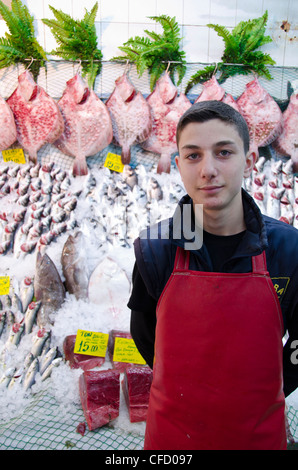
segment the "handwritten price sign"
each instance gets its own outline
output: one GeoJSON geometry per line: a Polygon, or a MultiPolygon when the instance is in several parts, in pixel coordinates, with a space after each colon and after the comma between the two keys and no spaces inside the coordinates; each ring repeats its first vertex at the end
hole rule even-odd
{"type": "Polygon", "coordinates": [[[116,362],[121,362],[137,364],[146,364],[143,358],[137,349],[133,339],[129,338],[116,337],[114,346],[113,361],[116,362]]]}
{"type": "Polygon", "coordinates": [[[27,162],[26,161],[23,149],[19,149],[13,149],[3,150],[2,153],[3,158],[4,162],[7,162],[12,161],[19,164],[24,164],[27,162]]]}
{"type": "Polygon", "coordinates": [[[77,333],[76,340],[74,348],[74,353],[101,357],[105,357],[108,341],[109,335],[104,333],[88,331],[84,330],[78,330],[77,333]]]}
{"type": "Polygon", "coordinates": [[[121,160],[121,155],[116,154],[108,152],[104,165],[104,167],[110,168],[109,169],[120,173],[123,172],[124,165],[123,164],[121,160]]]}

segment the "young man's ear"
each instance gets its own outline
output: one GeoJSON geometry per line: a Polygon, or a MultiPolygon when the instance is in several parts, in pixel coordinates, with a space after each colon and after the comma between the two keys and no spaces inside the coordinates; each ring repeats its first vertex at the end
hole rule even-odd
{"type": "Polygon", "coordinates": [[[258,157],[257,154],[258,153],[254,150],[249,150],[246,155],[246,164],[244,172],[244,176],[245,178],[249,177],[253,169],[258,157]]]}

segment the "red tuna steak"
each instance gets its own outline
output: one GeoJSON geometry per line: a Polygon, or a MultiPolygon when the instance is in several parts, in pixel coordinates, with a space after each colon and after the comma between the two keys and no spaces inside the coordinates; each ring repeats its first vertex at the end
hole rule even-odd
{"type": "Polygon", "coordinates": [[[279,136],[282,130],[282,113],[278,105],[265,89],[260,84],[257,78],[247,84],[245,90],[237,100],[237,104],[241,113],[245,119],[248,125],[250,136],[250,144],[252,149],[258,154],[258,147],[262,147],[270,144],[279,136]]]}
{"type": "Polygon", "coordinates": [[[70,369],[75,369],[80,368],[84,370],[88,370],[92,369],[96,367],[100,367],[105,361],[105,357],[100,357],[82,354],[74,353],[74,348],[76,339],[76,335],[69,335],[64,339],[63,346],[64,355],[66,361],[69,361],[70,369]]]}
{"type": "Polygon", "coordinates": [[[107,424],[112,420],[119,416],[120,390],[120,373],[117,371],[108,369],[110,370],[96,371],[86,371],[79,377],[79,390],[83,412],[89,429],[91,431],[107,424]]]}
{"type": "Polygon", "coordinates": [[[152,370],[147,366],[128,366],[124,372],[124,377],[121,384],[127,407],[128,407],[130,422],[138,422],[146,420],[148,408],[150,391],[153,375],[152,370]]]}
{"type": "Polygon", "coordinates": [[[211,79],[203,83],[203,89],[201,93],[195,101],[195,103],[203,101],[216,100],[220,101],[224,98],[225,92],[225,91],[218,83],[215,76],[214,75],[211,79]]]}
{"type": "Polygon", "coordinates": [[[151,111],[149,105],[141,93],[136,91],[125,73],[115,81],[116,87],[106,102],[106,105],[110,113],[112,122],[114,142],[122,148],[121,158],[124,165],[130,163],[131,156],[130,149],[132,145],[140,143],[147,139],[150,134],[152,126],[152,120],[151,111]]]}
{"type": "Polygon", "coordinates": [[[17,139],[17,135],[16,126],[13,114],[10,107],[2,97],[0,97],[0,151],[8,149],[17,139]]]}
{"type": "Polygon", "coordinates": [[[86,175],[88,172],[86,157],[94,155],[106,147],[111,143],[113,135],[111,119],[108,111],[105,105],[98,97],[93,90],[89,89],[78,73],[66,83],[66,88],[58,103],[60,109],[64,120],[64,131],[55,144],[63,153],[75,157],[73,168],[73,175],[86,175]]]}
{"type": "Polygon", "coordinates": [[[148,139],[141,145],[146,150],[159,154],[160,158],[158,163],[157,172],[160,173],[165,172],[169,173],[171,165],[171,155],[177,151],[176,134],[176,128],[179,120],[182,115],[192,104],[184,94],[177,95],[177,89],[172,82],[167,72],[159,78],[153,91],[146,99],[152,109],[153,121],[152,130],[148,139]]]}
{"type": "Polygon", "coordinates": [[[289,104],[283,114],[283,129],[281,134],[273,144],[278,152],[284,155],[290,156],[293,162],[293,168],[294,172],[298,172],[298,92],[291,95],[289,104]]]}
{"type": "Polygon", "coordinates": [[[18,77],[18,85],[16,89],[7,100],[7,102],[13,113],[16,125],[17,133],[17,139],[22,147],[29,155],[30,160],[36,163],[38,150],[46,143],[52,143],[62,134],[64,127],[63,119],[56,102],[46,93],[44,89],[36,84],[31,73],[27,70],[18,77]]]}

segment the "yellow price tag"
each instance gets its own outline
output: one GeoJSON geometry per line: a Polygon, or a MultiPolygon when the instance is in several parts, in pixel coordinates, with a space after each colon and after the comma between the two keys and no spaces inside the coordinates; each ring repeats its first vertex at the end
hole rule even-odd
{"type": "Polygon", "coordinates": [[[27,162],[26,161],[23,149],[19,148],[15,149],[12,149],[4,150],[3,149],[2,154],[4,162],[7,162],[12,161],[19,164],[24,164],[27,162]]]}
{"type": "Polygon", "coordinates": [[[123,164],[121,160],[121,155],[116,154],[108,152],[104,165],[104,167],[106,167],[110,169],[111,170],[118,172],[123,172],[124,165],[123,164]]]}
{"type": "Polygon", "coordinates": [[[99,332],[95,332],[83,330],[78,330],[77,332],[75,345],[74,348],[74,353],[78,354],[82,354],[101,357],[105,357],[108,341],[109,334],[99,332]]]}
{"type": "Polygon", "coordinates": [[[143,358],[140,354],[132,338],[115,337],[114,351],[113,356],[113,362],[121,362],[137,364],[146,364],[143,358]]]}
{"type": "Polygon", "coordinates": [[[10,286],[10,277],[8,276],[0,276],[0,295],[7,295],[9,294],[10,286]]]}

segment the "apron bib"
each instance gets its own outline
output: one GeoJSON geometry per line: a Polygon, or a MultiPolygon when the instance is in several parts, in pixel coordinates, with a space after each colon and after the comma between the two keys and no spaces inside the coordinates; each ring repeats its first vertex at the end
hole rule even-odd
{"type": "Polygon", "coordinates": [[[178,247],[173,272],[158,302],[155,349],[155,359],[147,419],[144,448],[148,450],[225,449],[286,449],[286,438],[284,408],[282,357],[283,320],[280,305],[273,285],[267,271],[265,253],[252,258],[253,273],[220,273],[193,271],[189,270],[189,253],[178,247]]]}

